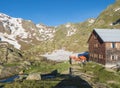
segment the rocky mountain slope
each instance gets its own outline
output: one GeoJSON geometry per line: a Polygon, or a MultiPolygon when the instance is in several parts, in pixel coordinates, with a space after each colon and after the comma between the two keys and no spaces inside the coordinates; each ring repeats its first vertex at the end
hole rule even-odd
{"type": "Polygon", "coordinates": [[[72,23],[68,25],[69,24],[65,25],[62,25],[58,27],[57,28],[56,35],[55,33],[54,41],[56,41],[58,42],[56,44],[56,46],[62,45],[62,47],[64,47],[69,50],[72,51],[78,52],[87,50],[87,41],[90,35],[91,31],[95,28],[101,28],[116,29],[120,29],[120,0],[116,0],[116,2],[109,6],[101,13],[100,14],[96,19],[92,18],[93,19],[89,19],[84,22],[80,23],[72,23]],[[70,31],[73,27],[75,29],[74,33],[70,36],[66,36],[68,35],[67,33],[69,29],[70,31]],[[61,33],[63,37],[60,36],[61,33]],[[57,41],[57,39],[58,40],[60,41],[57,41]]]}
{"type": "Polygon", "coordinates": [[[2,41],[6,41],[13,45],[18,49],[24,49],[31,46],[32,45],[34,45],[41,41],[49,39],[53,37],[53,33],[55,32],[54,28],[48,27],[44,25],[38,24],[39,25],[35,25],[32,21],[28,20],[25,20],[21,18],[17,18],[11,17],[5,14],[1,13],[0,14],[0,37],[2,41]]]}
{"type": "Polygon", "coordinates": [[[55,27],[50,27],[43,24],[35,24],[31,21],[27,20],[24,20],[20,18],[14,18],[7,15],[1,13],[0,16],[0,34],[1,40],[9,42],[9,43],[14,45],[16,48],[20,49],[24,49],[24,50],[29,48],[30,49],[29,52],[32,53],[41,53],[50,52],[57,49],[64,49],[75,52],[87,51],[87,41],[89,36],[91,32],[94,28],[120,28],[120,0],[117,0],[114,4],[107,7],[96,19],[92,18],[89,19],[84,22],[78,23],[68,23],[55,27]]]}
{"type": "Polygon", "coordinates": [[[31,51],[35,53],[38,52],[51,52],[53,50],[62,49],[60,48],[65,49],[69,51],[77,52],[81,52],[89,50],[88,49],[87,41],[91,33],[94,28],[101,28],[116,29],[120,29],[120,0],[117,0],[116,2],[109,6],[101,13],[100,14],[95,20],[95,18],[91,18],[83,22],[79,23],[69,23],[58,26],[55,28],[56,32],[54,34],[53,41],[49,41],[43,42],[45,43],[41,45],[43,46],[36,46],[31,49],[34,51],[31,51]],[[45,47],[46,48],[41,48],[41,47],[45,47]]]}
{"type": "Polygon", "coordinates": [[[99,15],[94,24],[93,27],[107,28],[118,28],[119,30],[120,26],[120,0],[115,0],[117,1],[113,4],[109,6],[99,15]]]}
{"type": "Polygon", "coordinates": [[[22,61],[24,58],[23,53],[19,50],[15,48],[11,45],[6,42],[2,43],[0,43],[0,64],[9,63],[13,62],[22,61]]]}

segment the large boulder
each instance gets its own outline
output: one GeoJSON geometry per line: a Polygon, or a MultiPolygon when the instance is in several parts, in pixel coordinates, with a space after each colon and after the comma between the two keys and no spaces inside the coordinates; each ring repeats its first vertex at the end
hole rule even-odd
{"type": "Polygon", "coordinates": [[[19,74],[17,73],[21,70],[16,66],[11,66],[13,67],[6,67],[0,68],[0,78],[4,78],[12,76],[16,74],[19,74]]]}
{"type": "Polygon", "coordinates": [[[0,63],[6,62],[7,60],[7,48],[5,48],[1,47],[1,44],[0,46],[0,63]]]}
{"type": "Polygon", "coordinates": [[[4,68],[1,64],[0,67],[0,76],[2,72],[3,67],[4,68]]]}
{"type": "Polygon", "coordinates": [[[22,51],[19,50],[15,48],[11,45],[6,42],[2,41],[0,41],[0,64],[6,63],[10,63],[15,62],[22,61],[24,57],[23,56],[23,55],[22,51]]]}
{"type": "Polygon", "coordinates": [[[41,78],[40,73],[31,73],[31,75],[30,73],[26,79],[27,80],[41,80],[41,78]]]}

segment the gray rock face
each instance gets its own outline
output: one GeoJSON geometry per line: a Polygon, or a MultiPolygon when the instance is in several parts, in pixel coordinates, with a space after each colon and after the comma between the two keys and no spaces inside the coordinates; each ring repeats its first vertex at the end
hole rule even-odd
{"type": "Polygon", "coordinates": [[[0,64],[2,62],[6,62],[7,60],[7,56],[6,58],[7,54],[7,48],[2,48],[4,47],[0,46],[0,64]]]}
{"type": "Polygon", "coordinates": [[[0,76],[2,72],[3,67],[4,68],[1,64],[0,67],[0,76]]]}
{"type": "Polygon", "coordinates": [[[27,80],[41,80],[41,77],[39,73],[31,73],[31,75],[30,73],[26,79],[27,80]]]}
{"type": "Polygon", "coordinates": [[[6,63],[11,63],[17,61],[23,60],[23,57],[20,51],[14,48],[6,42],[1,42],[0,40],[0,62],[1,64],[6,63]]]}
{"type": "Polygon", "coordinates": [[[4,78],[9,77],[13,75],[18,73],[19,72],[19,68],[15,66],[11,67],[4,67],[0,68],[0,78],[4,78]]]}
{"type": "Polygon", "coordinates": [[[15,74],[19,74],[18,73],[20,70],[20,66],[16,66],[15,64],[21,61],[22,59],[23,61],[23,56],[21,52],[19,51],[21,50],[16,49],[11,45],[10,45],[6,42],[1,42],[0,40],[0,78],[3,78],[11,76],[15,74]]]}

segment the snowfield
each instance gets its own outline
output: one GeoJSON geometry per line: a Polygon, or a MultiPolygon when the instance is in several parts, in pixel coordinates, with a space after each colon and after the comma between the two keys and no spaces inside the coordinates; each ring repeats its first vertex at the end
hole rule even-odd
{"type": "MultiPolygon", "coordinates": [[[[20,49],[21,49],[22,45],[20,44],[23,44],[19,42],[21,42],[28,43],[26,44],[31,43],[32,45],[32,40],[34,40],[34,39],[38,41],[52,40],[54,36],[55,31],[56,33],[55,28],[46,26],[47,25],[37,24],[36,23],[36,28],[34,28],[30,25],[28,24],[30,23],[24,23],[27,22],[27,20],[24,22],[24,19],[20,18],[15,18],[7,15],[3,13],[0,13],[0,23],[1,23],[0,27],[2,27],[0,34],[0,37],[1,41],[5,41],[13,45],[15,48],[20,49]],[[25,27],[30,26],[31,28],[30,27],[28,31],[28,29],[23,27],[23,25],[27,26],[25,27]]],[[[28,22],[31,22],[29,19],[28,22]]]]}
{"type": "Polygon", "coordinates": [[[47,54],[41,55],[43,56],[50,60],[59,61],[57,62],[61,61],[65,61],[69,60],[69,56],[72,55],[78,55],[78,53],[75,53],[63,50],[63,49],[59,50],[56,50],[50,54],[46,53],[47,54]]]}

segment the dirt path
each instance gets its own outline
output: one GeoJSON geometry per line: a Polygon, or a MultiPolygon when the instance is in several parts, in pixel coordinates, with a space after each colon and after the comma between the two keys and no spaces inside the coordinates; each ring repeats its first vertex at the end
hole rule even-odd
{"type": "Polygon", "coordinates": [[[71,68],[71,72],[73,76],[79,76],[83,79],[89,82],[90,82],[90,81],[93,76],[86,74],[80,71],[80,69],[83,69],[83,67],[78,65],[72,65],[71,68]]]}
{"type": "Polygon", "coordinates": [[[87,82],[88,82],[88,85],[89,83],[92,87],[93,88],[107,88],[105,84],[103,83],[94,83],[90,80],[95,76],[87,74],[80,71],[80,69],[83,69],[83,67],[77,64],[75,65],[71,65],[71,75],[74,76],[79,76],[79,77],[87,82]]]}

